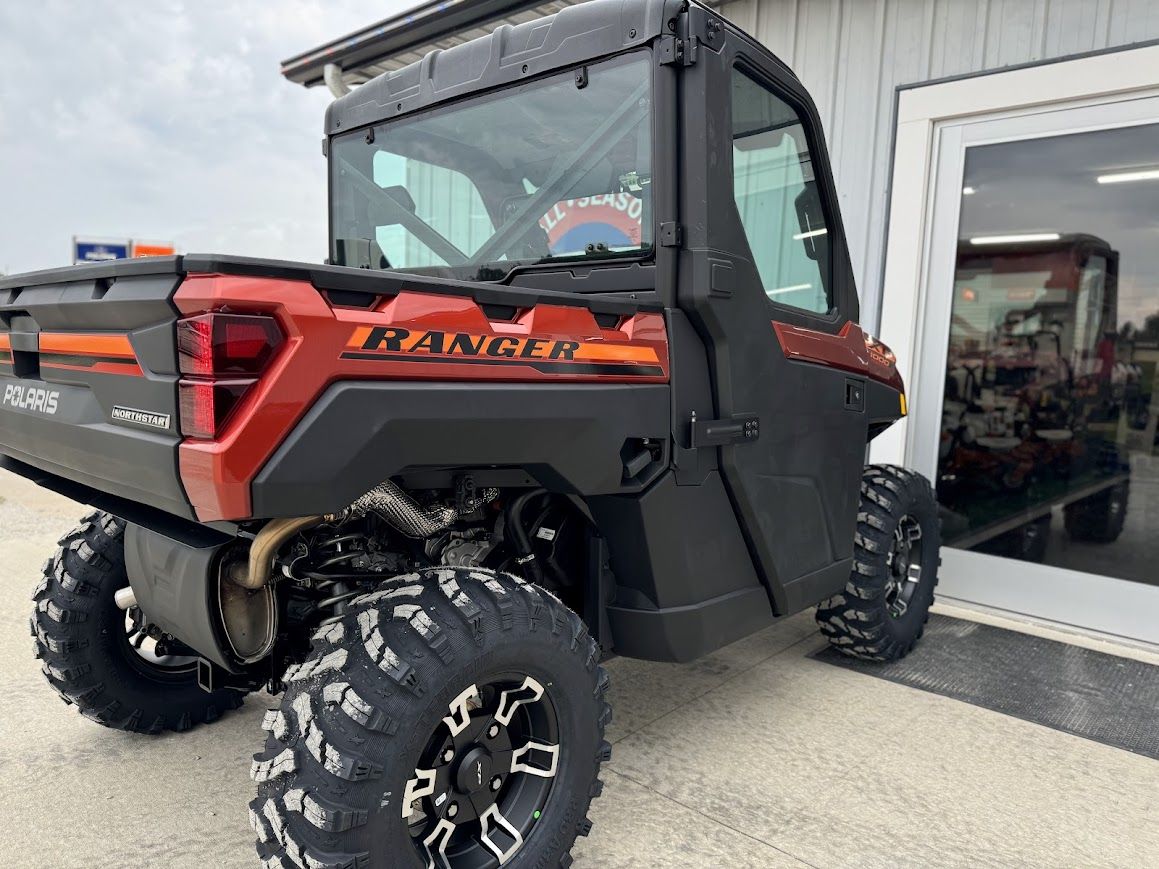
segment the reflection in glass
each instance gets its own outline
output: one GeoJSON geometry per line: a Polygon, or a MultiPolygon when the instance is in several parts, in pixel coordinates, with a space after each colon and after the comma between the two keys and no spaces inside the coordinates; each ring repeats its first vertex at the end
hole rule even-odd
{"type": "Polygon", "coordinates": [[[555,74],[512,90],[476,96],[447,106],[335,137],[331,145],[332,262],[341,265],[477,280],[502,280],[513,268],[563,261],[643,256],[652,248],[651,64],[647,53],[636,53],[591,65],[581,85],[573,72],[555,74]]]}
{"type": "Polygon", "coordinates": [[[946,540],[950,545],[1157,584],[1153,566],[1159,547],[1147,529],[1159,483],[1159,469],[1153,461],[1159,404],[1151,404],[1159,344],[1159,187],[1141,167],[1159,167],[1159,126],[1146,126],[975,147],[968,150],[961,213],[939,449],[938,489],[946,540]],[[1140,181],[1110,184],[1100,179],[1131,171],[1140,181]]]}

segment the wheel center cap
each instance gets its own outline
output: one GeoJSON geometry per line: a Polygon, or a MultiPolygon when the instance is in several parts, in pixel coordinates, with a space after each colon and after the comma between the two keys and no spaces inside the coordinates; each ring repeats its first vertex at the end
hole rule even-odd
{"type": "Polygon", "coordinates": [[[468,751],[461,760],[456,774],[456,788],[461,792],[469,794],[475,793],[488,787],[492,774],[492,756],[483,746],[476,746],[468,751]]]}
{"type": "Polygon", "coordinates": [[[910,560],[907,554],[898,553],[895,557],[893,563],[895,577],[902,577],[908,575],[910,560]]]}

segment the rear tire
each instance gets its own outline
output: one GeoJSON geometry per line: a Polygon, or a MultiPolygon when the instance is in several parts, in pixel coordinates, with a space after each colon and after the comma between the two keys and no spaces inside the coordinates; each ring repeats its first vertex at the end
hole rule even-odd
{"type": "Polygon", "coordinates": [[[75,705],[83,715],[105,726],[120,730],[155,734],[167,731],[184,731],[197,724],[209,723],[243,703],[243,693],[229,689],[207,693],[198,686],[195,667],[169,668],[149,661],[131,646],[127,632],[125,612],[116,605],[113,594],[129,585],[124,564],[123,521],[96,511],[85,518],[81,525],[61,538],[59,551],[44,566],[42,579],[33,596],[36,605],[31,620],[36,655],[41,661],[44,675],[66,704],[75,705]]]}
{"type": "Polygon", "coordinates": [[[588,805],[602,790],[597,771],[611,751],[603,736],[611,714],[605,699],[607,680],[596,645],[580,618],[547,592],[507,574],[471,568],[431,568],[388,581],[379,590],[356,599],[341,619],[317,630],[306,662],[288,668],[281,708],[269,711],[262,725],[269,734],[250,771],[259,788],[249,814],[263,866],[374,869],[381,867],[491,867],[500,852],[504,867],[568,867],[575,837],[588,834],[588,805]]]}
{"type": "Polygon", "coordinates": [[[1111,543],[1118,539],[1124,529],[1129,497],[1129,482],[1121,482],[1105,490],[1068,505],[1064,509],[1065,527],[1070,537],[1077,541],[1100,543],[1111,543]]]}
{"type": "Polygon", "coordinates": [[[915,472],[895,466],[873,465],[864,469],[854,548],[854,568],[844,591],[820,604],[816,615],[821,631],[833,647],[846,655],[876,661],[893,661],[910,653],[922,635],[934,597],[939,564],[940,528],[936,499],[928,480],[915,472]]]}

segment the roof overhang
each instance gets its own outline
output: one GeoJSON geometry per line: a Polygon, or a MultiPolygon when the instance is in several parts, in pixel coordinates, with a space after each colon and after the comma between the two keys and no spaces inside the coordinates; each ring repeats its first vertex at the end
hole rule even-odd
{"type": "Polygon", "coordinates": [[[310,87],[324,84],[326,66],[331,63],[340,69],[343,83],[352,88],[384,73],[396,70],[420,59],[434,49],[445,49],[487,34],[500,24],[518,24],[555,13],[582,0],[430,0],[405,13],[389,18],[286,60],[281,63],[281,72],[290,81],[310,87]]]}
{"type": "MultiPolygon", "coordinates": [[[[554,14],[564,8],[587,0],[429,0],[408,11],[384,20],[283,61],[280,70],[288,80],[310,87],[328,84],[337,93],[340,86],[355,87],[387,72],[395,71],[421,59],[433,49],[444,49],[488,34],[501,24],[515,25],[554,14]],[[326,82],[326,68],[332,64],[340,76],[341,82],[326,82]]],[[[704,5],[719,6],[724,0],[701,0],[704,5]]]]}

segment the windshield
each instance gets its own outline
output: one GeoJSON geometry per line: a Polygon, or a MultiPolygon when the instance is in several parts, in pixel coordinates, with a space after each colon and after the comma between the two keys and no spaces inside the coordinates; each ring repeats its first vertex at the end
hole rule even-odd
{"type": "Polygon", "coordinates": [[[444,109],[335,137],[331,147],[332,263],[363,268],[402,270],[472,280],[499,280],[516,265],[619,256],[638,256],[652,247],[650,65],[647,54],[638,53],[588,67],[587,73],[572,71],[444,109]]]}

